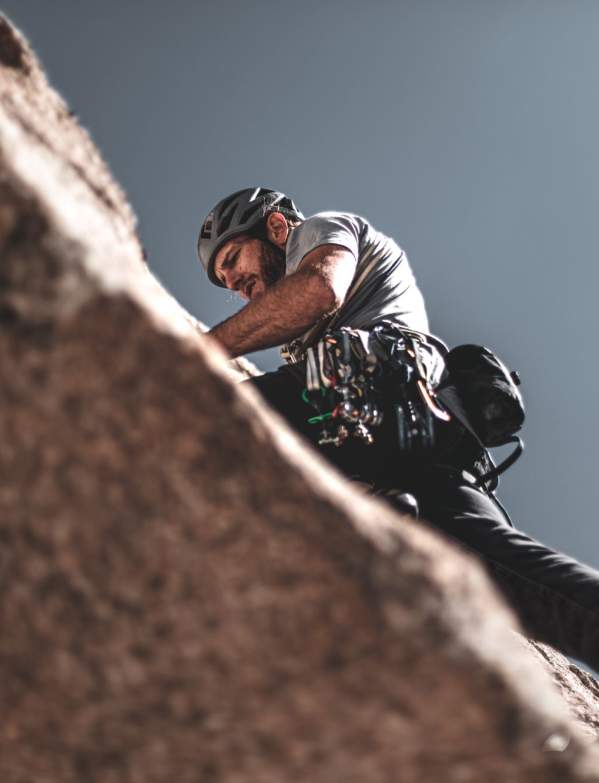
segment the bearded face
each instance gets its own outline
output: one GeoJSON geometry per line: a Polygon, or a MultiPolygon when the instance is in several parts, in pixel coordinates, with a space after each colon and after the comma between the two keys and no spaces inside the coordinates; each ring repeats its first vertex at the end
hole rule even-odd
{"type": "Polygon", "coordinates": [[[253,299],[284,276],[285,272],[285,251],[268,240],[242,235],[227,242],[218,252],[214,268],[215,274],[227,288],[237,291],[243,299],[253,299]]]}
{"type": "Polygon", "coordinates": [[[285,251],[268,241],[261,240],[262,246],[260,262],[261,275],[264,282],[265,287],[268,287],[276,282],[284,276],[286,267],[286,256],[285,251]]]}

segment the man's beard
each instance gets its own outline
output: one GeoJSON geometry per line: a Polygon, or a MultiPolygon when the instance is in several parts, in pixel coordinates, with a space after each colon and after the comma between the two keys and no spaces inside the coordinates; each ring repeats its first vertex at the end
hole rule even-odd
{"type": "Polygon", "coordinates": [[[260,273],[266,289],[284,276],[286,268],[286,254],[284,250],[278,247],[273,243],[262,240],[262,250],[260,260],[260,273]]]}

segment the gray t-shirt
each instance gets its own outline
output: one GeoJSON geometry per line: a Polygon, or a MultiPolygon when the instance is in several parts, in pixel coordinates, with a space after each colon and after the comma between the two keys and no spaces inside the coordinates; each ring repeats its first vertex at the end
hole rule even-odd
{"type": "MultiPolygon", "coordinates": [[[[356,270],[344,302],[335,315],[331,328],[349,326],[358,329],[372,328],[381,319],[388,318],[401,325],[426,333],[430,330],[423,297],[417,285],[406,254],[393,240],[375,229],[366,219],[351,213],[329,211],[318,213],[306,219],[291,231],[286,248],[286,275],[294,274],[305,255],[322,244],[337,244],[349,249],[357,260],[356,270]]],[[[313,327],[297,339],[302,345],[310,345],[313,332],[313,327]]]]}

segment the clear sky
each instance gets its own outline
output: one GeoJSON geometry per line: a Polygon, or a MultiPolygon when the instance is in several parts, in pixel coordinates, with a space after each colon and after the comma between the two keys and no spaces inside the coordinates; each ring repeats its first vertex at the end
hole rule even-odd
{"type": "MultiPolygon", "coordinates": [[[[499,495],[517,525],[543,541],[599,567],[599,480],[596,469],[599,427],[596,319],[599,156],[599,4],[594,0],[411,0],[269,2],[114,0],[88,4],[71,0],[4,0],[2,8],[31,40],[52,81],[90,131],[133,204],[151,268],[183,305],[210,326],[241,308],[242,300],[209,284],[195,256],[197,229],[214,202],[234,189],[261,184],[288,192],[307,215],[327,208],[361,213],[405,248],[427,303],[431,328],[450,345],[475,341],[489,346],[521,374],[527,411],[525,456],[500,479],[499,495]]],[[[249,355],[264,370],[281,365],[277,349],[249,355]]]]}

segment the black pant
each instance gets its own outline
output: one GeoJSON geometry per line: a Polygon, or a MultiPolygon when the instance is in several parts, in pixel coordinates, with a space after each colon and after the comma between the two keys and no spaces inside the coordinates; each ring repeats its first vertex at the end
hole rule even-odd
{"type": "Polygon", "coordinates": [[[305,376],[304,365],[284,365],[277,370],[248,380],[291,425],[348,477],[365,481],[375,486],[397,486],[414,495],[418,502],[420,518],[469,550],[479,555],[496,584],[513,608],[530,636],[582,661],[599,673],[599,572],[561,553],[547,547],[513,527],[495,496],[474,485],[467,474],[458,467],[422,462],[414,466],[414,460],[395,458],[391,463],[388,445],[367,445],[352,437],[340,447],[317,445],[319,426],[306,422],[316,412],[301,399],[305,376]]]}

